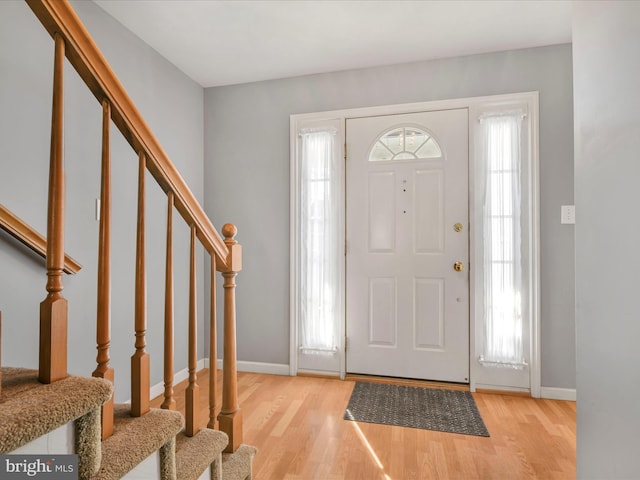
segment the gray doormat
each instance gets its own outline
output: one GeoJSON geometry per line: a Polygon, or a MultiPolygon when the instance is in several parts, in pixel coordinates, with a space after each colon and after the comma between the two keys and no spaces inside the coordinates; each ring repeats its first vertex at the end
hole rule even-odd
{"type": "Polygon", "coordinates": [[[469,392],[363,382],[356,382],[344,416],[346,420],[434,430],[446,432],[489,437],[489,435],[472,396],[469,392]]]}

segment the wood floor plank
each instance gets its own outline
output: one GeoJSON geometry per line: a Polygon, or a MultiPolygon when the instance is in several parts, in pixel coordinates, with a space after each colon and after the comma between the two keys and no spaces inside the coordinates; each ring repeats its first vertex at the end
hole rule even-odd
{"type": "MultiPolygon", "coordinates": [[[[254,461],[254,480],[412,480],[441,479],[445,480],[572,479],[576,477],[575,460],[576,439],[575,418],[575,402],[534,399],[515,396],[473,393],[476,403],[491,436],[487,438],[343,420],[343,414],[356,381],[311,377],[290,377],[239,372],[238,379],[240,404],[244,414],[244,442],[255,446],[260,450],[254,461]]],[[[199,373],[201,417],[204,428],[208,417],[208,376],[206,370],[199,373]]],[[[175,386],[177,408],[184,412],[184,384],[175,386]]],[[[161,397],[152,401],[152,406],[158,407],[162,401],[161,397]]],[[[429,387],[450,388],[449,384],[436,384],[429,387]]],[[[408,381],[399,384],[424,385],[420,382],[408,381]]]]}

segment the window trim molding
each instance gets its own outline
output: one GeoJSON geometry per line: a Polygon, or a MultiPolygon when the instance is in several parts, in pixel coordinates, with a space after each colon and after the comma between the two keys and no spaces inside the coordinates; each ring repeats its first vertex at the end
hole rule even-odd
{"type": "MultiPolygon", "coordinates": [[[[477,189],[474,184],[477,172],[476,164],[478,160],[475,145],[477,134],[477,115],[490,107],[500,107],[516,103],[527,103],[530,117],[530,132],[528,149],[530,157],[529,184],[529,221],[531,245],[528,250],[531,268],[529,289],[531,297],[529,301],[531,324],[529,330],[530,370],[530,392],[532,397],[540,397],[541,392],[540,343],[540,254],[539,161],[539,118],[538,91],[520,93],[431,101],[296,114],[290,115],[290,362],[289,369],[292,377],[303,371],[298,368],[297,341],[299,333],[297,313],[297,248],[298,212],[296,207],[298,203],[297,132],[301,125],[339,120],[340,128],[336,135],[336,142],[345,146],[345,123],[347,118],[353,118],[461,108],[469,108],[469,154],[470,282],[469,288],[470,298],[469,326],[470,354],[470,387],[473,392],[477,388],[492,388],[488,385],[475,383],[480,366],[475,360],[477,356],[476,340],[481,332],[481,322],[476,311],[482,295],[474,293],[478,283],[475,277],[483,272],[478,267],[478,257],[475,251],[482,234],[474,229],[479,207],[476,200],[477,189]]],[[[314,370],[313,373],[344,377],[346,373],[345,356],[345,321],[344,316],[339,326],[339,370],[314,370]]],[[[495,388],[518,391],[518,388],[502,387],[495,388]]],[[[343,162],[341,182],[345,181],[343,162]]],[[[345,226],[343,221],[341,227],[343,240],[345,226]]],[[[346,291],[342,289],[343,305],[346,291]]],[[[344,261],[342,272],[344,277],[344,261]]]]}

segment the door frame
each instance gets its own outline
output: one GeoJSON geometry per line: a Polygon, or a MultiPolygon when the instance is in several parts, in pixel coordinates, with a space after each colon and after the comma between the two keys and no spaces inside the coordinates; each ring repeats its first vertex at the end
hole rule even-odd
{"type": "MultiPolygon", "coordinates": [[[[339,144],[346,145],[345,124],[347,118],[353,118],[463,108],[469,109],[469,226],[470,310],[469,327],[470,389],[491,388],[491,383],[481,365],[474,360],[478,357],[482,333],[480,310],[482,295],[476,292],[476,286],[483,273],[480,263],[481,233],[474,228],[481,217],[481,205],[476,187],[476,166],[479,156],[477,145],[478,115],[492,108],[503,108],[513,105],[525,105],[529,116],[530,135],[528,148],[530,167],[528,182],[530,190],[529,199],[530,232],[531,244],[528,249],[530,258],[529,291],[530,324],[529,335],[530,363],[529,368],[531,397],[540,397],[541,387],[540,346],[540,295],[539,182],[539,124],[538,91],[520,93],[358,108],[290,115],[290,375],[296,375],[300,372],[346,377],[345,326],[344,310],[337,329],[340,341],[337,354],[332,358],[321,359],[311,368],[299,369],[298,354],[299,322],[298,281],[298,212],[297,208],[299,195],[298,174],[298,148],[297,133],[303,125],[338,122],[340,126],[335,138],[339,144]]],[[[345,189],[345,169],[343,164],[340,181],[345,189]]],[[[498,389],[518,391],[520,389],[496,385],[498,389]]],[[[343,275],[345,270],[345,258],[341,257],[340,261],[343,275]]],[[[341,225],[341,239],[345,238],[344,220],[341,225]]],[[[341,292],[343,307],[346,294],[344,288],[341,292]]]]}

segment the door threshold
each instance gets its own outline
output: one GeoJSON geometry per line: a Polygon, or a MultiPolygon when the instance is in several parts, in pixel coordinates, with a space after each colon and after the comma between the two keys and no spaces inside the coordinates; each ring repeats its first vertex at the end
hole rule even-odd
{"type": "Polygon", "coordinates": [[[396,385],[411,386],[427,388],[434,388],[463,391],[470,391],[469,384],[450,382],[415,379],[380,376],[360,374],[351,373],[347,373],[344,380],[353,381],[359,381],[373,383],[378,383],[396,385]]]}

